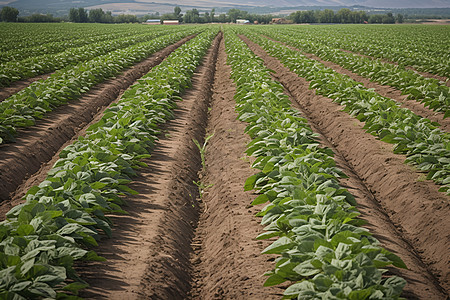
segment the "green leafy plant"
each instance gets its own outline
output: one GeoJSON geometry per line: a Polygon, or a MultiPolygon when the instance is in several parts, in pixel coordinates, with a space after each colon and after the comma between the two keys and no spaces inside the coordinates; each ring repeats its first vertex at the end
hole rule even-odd
{"type": "Polygon", "coordinates": [[[121,49],[85,62],[81,62],[75,66],[58,71],[44,81],[34,83],[25,89],[0,102],[0,137],[3,143],[14,141],[18,128],[29,127],[35,124],[36,119],[40,119],[45,118],[46,113],[52,111],[57,107],[77,98],[97,84],[120,73],[124,68],[128,67],[184,37],[189,34],[197,32],[202,29],[194,27],[186,29],[145,42],[133,45],[125,49],[121,49]]]}
{"type": "Polygon", "coordinates": [[[416,99],[433,110],[444,113],[444,118],[450,116],[450,88],[438,80],[433,78],[427,78],[417,73],[402,66],[387,63],[379,59],[367,58],[356,54],[344,52],[339,48],[334,48],[326,44],[327,40],[331,45],[337,36],[325,38],[321,34],[319,39],[312,33],[288,29],[283,31],[270,29],[265,28],[259,32],[310,53],[312,53],[325,60],[334,62],[346,68],[372,80],[384,85],[388,85],[399,89],[411,99],[416,99]]]}
{"type": "Polygon", "coordinates": [[[282,298],[311,299],[398,299],[406,282],[397,276],[386,277],[384,267],[392,265],[402,268],[406,267],[400,258],[381,247],[378,241],[365,229],[360,226],[364,223],[358,216],[355,199],[350,193],[339,185],[338,179],[346,176],[335,166],[332,150],[320,146],[306,120],[290,107],[288,96],[283,93],[283,86],[279,83],[271,80],[270,71],[263,64],[237,36],[229,26],[225,31],[225,44],[228,57],[227,61],[232,67],[232,77],[237,87],[235,98],[240,120],[249,123],[245,131],[252,139],[247,148],[246,154],[256,157],[253,166],[260,171],[246,180],[245,190],[257,190],[259,194],[252,204],[267,204],[258,215],[262,217],[265,232],[259,235],[258,239],[278,238],[262,252],[278,255],[274,269],[266,273],[267,279],[264,286],[290,283],[282,298]]]}
{"type": "Polygon", "coordinates": [[[206,165],[205,156],[207,144],[210,139],[214,136],[214,133],[210,134],[212,135],[207,135],[203,144],[202,146],[194,137],[193,140],[193,141],[198,148],[200,152],[202,165],[202,168],[205,169],[206,165]]]}
{"type": "Polygon", "coordinates": [[[80,138],[71,145],[62,150],[60,158],[49,172],[47,178],[37,186],[32,187],[26,194],[26,202],[13,208],[7,215],[7,220],[0,223],[0,298],[7,299],[75,298],[79,290],[86,287],[86,283],[77,275],[73,267],[75,260],[105,260],[92,250],[104,236],[111,236],[111,222],[107,215],[111,213],[125,213],[121,208],[125,203],[124,196],[136,194],[128,185],[136,174],[136,169],[146,165],[141,160],[149,157],[158,135],[158,125],[173,117],[172,112],[181,93],[190,86],[190,79],[217,33],[217,27],[209,28],[179,48],[123,94],[119,101],[106,110],[101,120],[89,127],[85,136],[80,138]]]}
{"type": "Polygon", "coordinates": [[[280,60],[284,65],[294,72],[310,81],[310,88],[315,89],[316,93],[330,98],[345,107],[345,111],[354,116],[360,121],[365,123],[364,129],[381,140],[395,145],[394,152],[406,155],[406,162],[410,163],[420,170],[428,173],[427,178],[442,186],[439,190],[450,195],[450,134],[442,131],[432,122],[415,114],[409,110],[399,107],[398,103],[388,98],[383,97],[372,90],[367,88],[345,75],[338,73],[318,62],[308,58],[301,53],[242,28],[240,31],[245,33],[248,37],[259,44],[269,53],[280,60]]]}

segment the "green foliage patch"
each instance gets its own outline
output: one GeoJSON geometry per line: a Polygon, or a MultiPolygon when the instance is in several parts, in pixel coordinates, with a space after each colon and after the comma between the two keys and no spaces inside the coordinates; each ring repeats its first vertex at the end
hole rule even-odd
{"type": "Polygon", "coordinates": [[[346,190],[339,185],[339,179],[346,176],[336,167],[331,149],[321,147],[306,120],[290,107],[290,102],[280,83],[271,80],[270,72],[230,28],[226,28],[225,40],[228,62],[232,68],[232,77],[237,87],[235,98],[240,120],[249,123],[246,129],[252,140],[248,145],[246,153],[257,158],[252,166],[260,171],[246,180],[245,190],[257,190],[259,195],[252,204],[267,204],[258,215],[262,217],[262,223],[265,227],[265,232],[259,235],[259,239],[277,238],[263,253],[278,255],[273,270],[267,272],[265,286],[270,286],[290,282],[289,286],[284,292],[284,299],[398,299],[406,282],[397,276],[386,276],[384,268],[389,265],[405,268],[404,263],[394,254],[380,247],[379,242],[365,229],[360,227],[364,222],[358,218],[354,197],[346,190]]]}

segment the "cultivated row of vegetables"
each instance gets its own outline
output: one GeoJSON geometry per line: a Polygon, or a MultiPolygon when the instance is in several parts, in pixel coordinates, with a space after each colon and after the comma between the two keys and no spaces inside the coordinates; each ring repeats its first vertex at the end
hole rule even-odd
{"type": "Polygon", "coordinates": [[[12,60],[18,61],[26,59],[26,58],[40,56],[46,54],[52,54],[62,52],[70,48],[80,47],[89,44],[103,41],[133,36],[144,33],[141,31],[131,30],[127,32],[120,31],[116,32],[105,32],[101,34],[94,31],[86,34],[80,37],[69,40],[60,40],[34,46],[29,46],[16,49],[12,49],[7,51],[0,51],[0,63],[2,64],[12,60]]]}
{"type": "Polygon", "coordinates": [[[150,29],[144,26],[127,24],[115,24],[69,23],[10,23],[2,22],[0,25],[0,39],[2,42],[0,45],[0,53],[28,48],[32,48],[51,43],[64,41],[68,42],[86,37],[100,36],[105,34],[128,33],[126,32],[143,33],[150,29]]]}
{"type": "Polygon", "coordinates": [[[84,61],[90,60],[113,51],[151,40],[159,36],[176,31],[175,30],[156,30],[141,34],[132,36],[128,35],[124,37],[116,38],[112,36],[105,41],[100,41],[93,43],[87,44],[81,47],[69,48],[59,53],[53,54],[44,54],[39,56],[35,56],[19,61],[10,61],[0,65],[0,87],[8,86],[13,82],[23,79],[34,77],[38,75],[49,73],[54,71],[72,66],[84,61]]]}
{"type": "Polygon", "coordinates": [[[450,194],[450,133],[443,132],[427,119],[418,116],[409,110],[398,106],[400,105],[391,99],[385,98],[345,75],[339,73],[314,60],[309,59],[299,52],[263,37],[247,29],[241,28],[241,32],[260,45],[271,55],[278,58],[287,68],[310,81],[310,88],[315,89],[317,94],[323,95],[332,99],[344,106],[346,111],[365,123],[364,127],[366,131],[376,136],[381,140],[395,145],[394,152],[407,155],[406,162],[413,164],[420,170],[428,173],[427,178],[441,185],[440,191],[450,194]]]}
{"type": "Polygon", "coordinates": [[[279,255],[275,262],[275,268],[267,273],[266,287],[289,282],[289,287],[284,292],[284,299],[398,299],[405,284],[404,279],[394,276],[386,276],[384,267],[392,264],[398,267],[406,267],[397,256],[382,248],[377,240],[365,229],[361,227],[363,221],[357,218],[359,214],[355,208],[356,203],[352,195],[339,185],[339,178],[346,177],[335,165],[332,151],[319,145],[315,134],[297,111],[291,108],[289,99],[283,92],[283,85],[271,79],[270,72],[264,65],[236,35],[231,29],[227,29],[225,36],[226,49],[228,56],[227,62],[232,66],[232,77],[237,87],[235,98],[240,120],[249,123],[245,131],[253,139],[249,144],[246,153],[257,158],[252,167],[261,171],[247,179],[245,185],[246,190],[256,189],[260,195],[254,200],[253,205],[268,203],[258,215],[262,217],[262,223],[266,232],[260,235],[258,239],[277,238],[263,253],[279,255]]]}
{"type": "Polygon", "coordinates": [[[275,30],[265,28],[259,31],[270,37],[283,42],[309,53],[313,53],[322,59],[336,63],[347,69],[381,84],[391,86],[401,90],[403,94],[407,94],[409,99],[414,99],[421,102],[426,106],[435,111],[442,112],[445,118],[450,116],[450,88],[438,80],[433,78],[427,78],[411,70],[406,69],[402,66],[384,62],[380,59],[373,59],[361,56],[356,54],[344,52],[338,48],[328,46],[325,39],[320,41],[312,40],[311,33],[307,33],[293,29],[289,30],[275,30]]]}
{"type": "Polygon", "coordinates": [[[78,97],[87,91],[92,87],[108,78],[115,76],[125,68],[130,66],[146,58],[152,54],[189,35],[196,33],[204,29],[198,27],[190,27],[158,37],[146,42],[135,44],[124,49],[120,49],[95,58],[86,62],[81,62],[70,68],[66,68],[53,73],[47,80],[34,82],[26,88],[6,99],[0,103],[0,144],[14,141],[18,128],[28,127],[35,124],[36,119],[41,119],[45,117],[46,113],[67,102],[78,97]]]}
{"type": "Polygon", "coordinates": [[[298,28],[295,30],[303,33],[308,40],[319,43],[325,43],[334,48],[342,49],[362,54],[395,62],[403,66],[410,66],[419,71],[429,72],[449,78],[450,74],[450,60],[448,27],[444,25],[440,26],[406,25],[399,26],[393,25],[375,25],[367,26],[344,25],[340,26],[316,26],[309,28],[298,28]]]}
{"type": "Polygon", "coordinates": [[[172,111],[181,92],[191,85],[190,79],[217,33],[219,28],[209,28],[176,50],[164,61],[124,93],[119,102],[106,110],[101,120],[89,128],[85,136],[80,138],[61,152],[60,157],[46,178],[41,184],[30,189],[26,195],[26,202],[12,209],[7,215],[7,220],[0,224],[0,299],[74,298],[78,291],[87,286],[73,269],[74,260],[103,260],[92,249],[104,235],[111,235],[111,220],[105,215],[111,213],[123,213],[121,206],[124,202],[121,196],[137,193],[127,186],[136,174],[136,169],[146,165],[141,160],[148,157],[158,135],[157,126],[172,117],[172,111]]]}

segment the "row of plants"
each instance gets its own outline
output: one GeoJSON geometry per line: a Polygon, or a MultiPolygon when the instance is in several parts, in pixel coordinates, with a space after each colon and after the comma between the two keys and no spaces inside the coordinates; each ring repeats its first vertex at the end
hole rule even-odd
{"type": "Polygon", "coordinates": [[[7,220],[0,224],[0,299],[76,299],[77,292],[88,285],[77,275],[74,265],[74,260],[105,260],[92,250],[103,237],[111,235],[111,221],[106,214],[117,213],[125,213],[121,208],[125,203],[124,196],[137,193],[127,186],[135,175],[138,168],[146,165],[141,159],[150,157],[150,152],[157,138],[159,124],[173,117],[172,111],[176,106],[176,102],[183,91],[191,85],[191,77],[210,46],[212,40],[218,32],[218,28],[209,28],[195,38],[184,44],[124,93],[119,101],[106,110],[101,120],[89,128],[85,136],[80,138],[61,152],[60,157],[41,184],[30,189],[26,195],[26,202],[12,209],[7,215],[7,220]]]}
{"type": "Polygon", "coordinates": [[[445,118],[450,116],[450,88],[436,79],[431,78],[427,78],[411,70],[406,69],[402,66],[386,63],[379,59],[372,59],[355,54],[342,51],[338,48],[337,49],[326,45],[325,39],[321,42],[313,41],[302,33],[299,33],[294,30],[288,31],[275,30],[267,28],[259,31],[270,37],[288,44],[309,53],[313,53],[322,59],[336,63],[349,70],[384,85],[388,85],[399,89],[403,94],[407,94],[408,98],[417,100],[434,111],[442,112],[445,118]]]}
{"type": "Polygon", "coordinates": [[[450,67],[449,62],[450,58],[449,47],[449,38],[447,26],[406,25],[399,26],[391,25],[385,25],[363,26],[323,26],[304,29],[305,28],[296,28],[295,31],[302,34],[306,39],[319,43],[325,43],[334,48],[342,49],[378,58],[385,59],[398,63],[403,66],[410,66],[417,70],[440,75],[448,78],[450,74],[450,67]]]}
{"type": "Polygon", "coordinates": [[[8,51],[0,52],[0,63],[2,64],[11,61],[19,61],[27,58],[39,56],[46,54],[53,54],[65,51],[70,48],[80,47],[86,45],[103,41],[127,37],[135,36],[143,33],[140,31],[130,31],[124,32],[107,32],[100,34],[97,32],[92,32],[90,33],[75,39],[54,41],[31,47],[25,47],[13,49],[8,51]]]}
{"type": "Polygon", "coordinates": [[[84,24],[62,23],[36,23],[32,24],[28,23],[8,23],[2,22],[0,25],[0,39],[2,42],[0,45],[0,52],[10,51],[16,49],[31,48],[50,43],[80,39],[86,36],[90,36],[108,34],[125,33],[130,31],[143,33],[149,29],[142,26],[126,24],[116,24],[112,25],[100,24],[84,24]]]}
{"type": "Polygon", "coordinates": [[[126,35],[125,37],[92,43],[79,47],[66,49],[65,51],[54,54],[46,54],[34,57],[31,57],[21,61],[12,61],[0,65],[0,87],[8,86],[13,82],[23,79],[34,77],[38,75],[48,73],[75,65],[81,62],[90,60],[101,55],[137,44],[149,41],[159,36],[176,31],[175,30],[157,30],[146,33],[133,36],[126,35]]]}
{"type": "Polygon", "coordinates": [[[394,153],[407,155],[406,162],[412,164],[418,169],[428,173],[427,178],[442,186],[439,190],[450,195],[450,133],[441,131],[436,125],[429,120],[416,115],[408,109],[401,108],[397,102],[382,96],[345,75],[339,73],[314,60],[309,59],[299,52],[263,37],[248,30],[241,29],[249,38],[261,46],[271,55],[277,58],[289,69],[310,82],[310,88],[315,89],[316,93],[330,98],[344,106],[346,111],[365,124],[364,129],[381,140],[395,145],[394,153]]]}
{"type": "Polygon", "coordinates": [[[385,267],[392,264],[398,267],[406,268],[400,258],[381,247],[379,242],[363,227],[363,221],[359,219],[354,197],[346,190],[339,185],[339,179],[346,176],[336,167],[331,149],[322,147],[305,119],[301,117],[297,111],[291,108],[288,96],[283,93],[283,85],[271,79],[271,71],[264,66],[263,61],[250,51],[243,41],[239,39],[231,29],[227,29],[225,36],[227,59],[232,68],[231,76],[237,87],[235,98],[240,120],[249,123],[246,129],[252,140],[247,147],[247,154],[257,158],[252,166],[260,171],[246,180],[245,189],[258,191],[259,195],[251,204],[256,205],[268,203],[257,215],[262,217],[265,232],[259,235],[258,239],[277,238],[274,242],[262,252],[268,254],[278,254],[274,269],[265,274],[268,278],[264,285],[271,286],[283,283],[290,285],[284,292],[284,299],[399,299],[406,281],[398,276],[386,276],[385,267]]]}
{"type": "Polygon", "coordinates": [[[95,85],[107,79],[117,75],[125,68],[131,66],[137,62],[141,61],[156,52],[170,45],[188,35],[196,33],[202,30],[198,27],[193,27],[185,29],[153,39],[151,41],[137,44],[124,49],[117,50],[89,61],[80,63],[73,67],[57,71],[46,80],[32,83],[31,85],[1,102],[0,103],[0,144],[14,141],[17,134],[17,129],[31,126],[35,124],[36,120],[44,118],[47,113],[53,110],[57,107],[79,97],[95,85]]]}

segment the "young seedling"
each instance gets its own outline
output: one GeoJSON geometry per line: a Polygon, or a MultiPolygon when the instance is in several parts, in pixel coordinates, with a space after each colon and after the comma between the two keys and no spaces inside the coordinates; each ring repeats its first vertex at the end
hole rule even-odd
{"type": "Polygon", "coordinates": [[[192,139],[194,143],[195,143],[198,148],[200,152],[202,164],[202,168],[205,169],[206,162],[205,161],[205,157],[206,147],[208,142],[214,135],[214,133],[212,133],[212,134],[206,137],[204,142],[203,145],[199,145],[201,144],[194,138],[192,139]]]}

